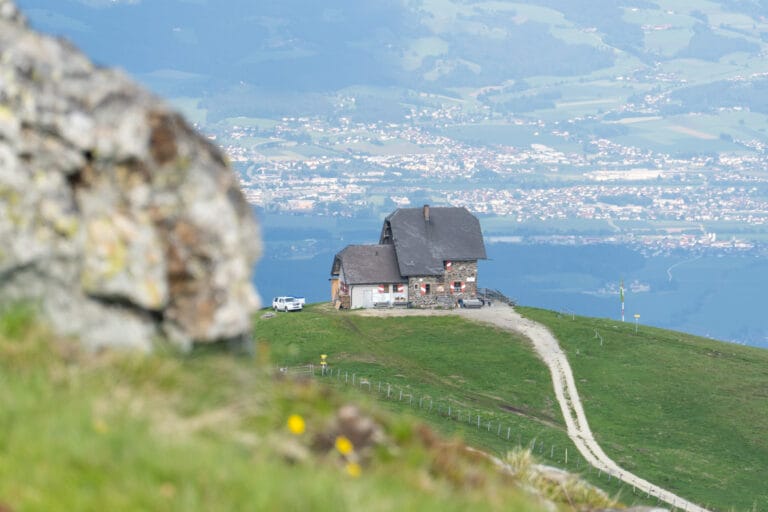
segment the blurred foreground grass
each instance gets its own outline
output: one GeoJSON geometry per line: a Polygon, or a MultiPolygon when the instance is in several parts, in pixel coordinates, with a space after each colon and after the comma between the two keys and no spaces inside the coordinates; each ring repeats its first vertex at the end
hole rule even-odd
{"type": "Polygon", "coordinates": [[[30,308],[16,307],[0,313],[0,509],[32,511],[69,510],[223,510],[441,510],[545,510],[547,496],[562,510],[585,510],[610,504],[609,500],[570,477],[558,482],[536,472],[527,451],[509,455],[514,471],[501,471],[485,456],[466,448],[459,439],[444,440],[414,418],[377,411],[371,403],[350,404],[343,396],[313,380],[290,380],[271,374],[266,354],[242,359],[214,351],[184,356],[165,352],[149,356],[119,352],[83,353],[73,341],[57,339],[36,323],[30,308]]]}

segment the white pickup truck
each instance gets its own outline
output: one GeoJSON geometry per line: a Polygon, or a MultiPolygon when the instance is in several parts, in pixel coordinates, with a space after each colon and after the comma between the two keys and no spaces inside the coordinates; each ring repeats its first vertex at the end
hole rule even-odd
{"type": "Polygon", "coordinates": [[[287,296],[273,298],[272,307],[274,311],[282,311],[286,312],[291,311],[301,311],[303,308],[303,302],[293,297],[287,296]]]}

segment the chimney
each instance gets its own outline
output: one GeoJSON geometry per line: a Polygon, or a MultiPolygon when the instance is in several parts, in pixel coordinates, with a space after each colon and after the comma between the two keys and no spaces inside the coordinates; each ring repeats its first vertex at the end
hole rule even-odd
{"type": "Polygon", "coordinates": [[[429,222],[430,220],[430,209],[429,205],[425,204],[423,207],[423,214],[425,222],[429,222]]]}

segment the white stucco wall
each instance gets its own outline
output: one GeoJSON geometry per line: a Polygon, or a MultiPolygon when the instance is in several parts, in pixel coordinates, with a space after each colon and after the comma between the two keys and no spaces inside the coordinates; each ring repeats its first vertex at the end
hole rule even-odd
{"type": "Polygon", "coordinates": [[[396,292],[396,285],[388,285],[386,292],[380,294],[378,285],[354,285],[350,286],[351,292],[351,308],[368,308],[373,307],[375,303],[391,303],[395,301],[408,301],[408,294],[407,285],[404,285],[404,292],[396,292]]]}
{"type": "Polygon", "coordinates": [[[351,301],[351,309],[362,308],[369,308],[373,307],[374,303],[379,301],[378,285],[350,285],[351,301]]]}

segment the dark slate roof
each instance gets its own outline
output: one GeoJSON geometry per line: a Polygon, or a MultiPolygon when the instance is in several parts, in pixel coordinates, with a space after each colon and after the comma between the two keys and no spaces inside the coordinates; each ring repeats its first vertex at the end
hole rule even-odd
{"type": "Polygon", "coordinates": [[[437,275],[444,273],[443,262],[447,260],[472,260],[487,259],[479,220],[465,208],[449,207],[429,207],[429,221],[425,220],[423,207],[398,209],[387,217],[385,221],[380,242],[385,242],[385,233],[390,229],[396,252],[399,271],[402,276],[437,275]]]}
{"type": "Polygon", "coordinates": [[[346,284],[376,284],[399,283],[408,282],[399,274],[394,246],[390,245],[349,245],[335,256],[332,270],[332,274],[337,274],[342,268],[346,284]]]}

